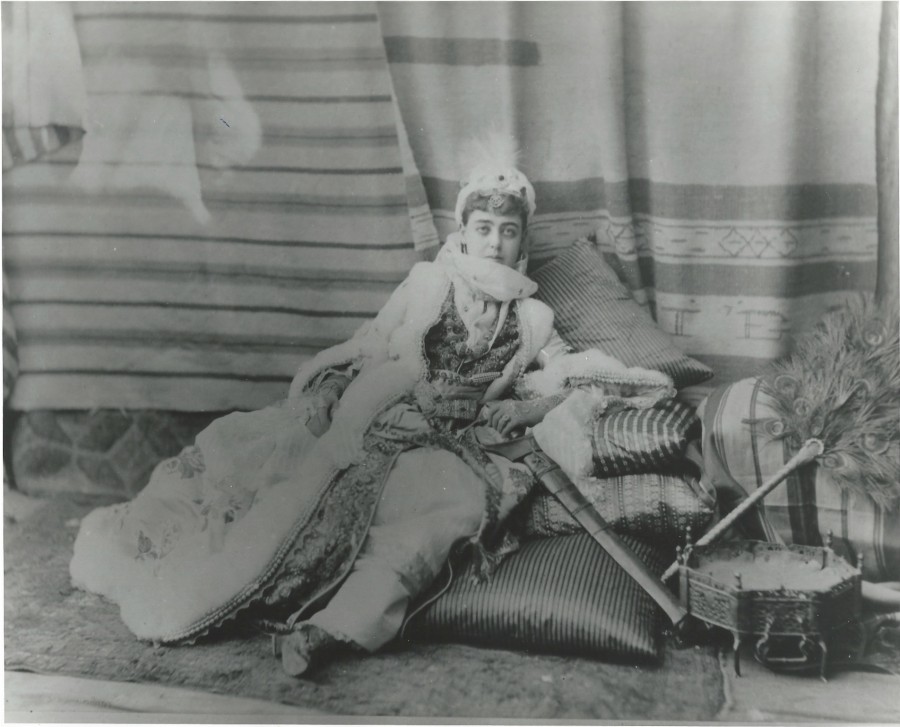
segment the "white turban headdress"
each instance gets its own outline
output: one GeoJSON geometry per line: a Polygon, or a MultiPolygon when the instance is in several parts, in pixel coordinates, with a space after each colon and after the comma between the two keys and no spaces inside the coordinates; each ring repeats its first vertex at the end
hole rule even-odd
{"type": "Polygon", "coordinates": [[[462,214],[468,197],[473,193],[477,192],[483,195],[496,195],[496,203],[492,202],[492,206],[501,207],[505,194],[525,199],[529,221],[536,209],[534,189],[525,175],[517,169],[519,153],[514,139],[508,135],[499,132],[490,134],[482,140],[471,142],[466,156],[470,161],[470,170],[467,176],[461,183],[461,189],[456,202],[455,219],[459,225],[463,225],[462,214]]]}

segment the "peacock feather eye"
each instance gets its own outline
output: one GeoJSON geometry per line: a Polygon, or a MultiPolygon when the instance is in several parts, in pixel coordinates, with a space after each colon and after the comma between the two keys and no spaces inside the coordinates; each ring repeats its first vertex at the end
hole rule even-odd
{"type": "Polygon", "coordinates": [[[860,402],[864,400],[872,398],[875,393],[873,383],[864,378],[860,378],[854,385],[852,391],[852,396],[855,401],[860,402]]]}
{"type": "Polygon", "coordinates": [[[872,320],[864,329],[862,337],[865,343],[873,347],[881,345],[885,339],[885,328],[881,322],[877,320],[872,320]]]}
{"type": "Polygon", "coordinates": [[[822,466],[830,470],[841,470],[847,468],[849,463],[843,454],[836,452],[831,452],[824,455],[821,459],[822,466]]]}
{"type": "Polygon", "coordinates": [[[787,374],[779,374],[774,381],[774,388],[779,393],[792,398],[798,395],[800,388],[800,382],[795,378],[787,374]]]}
{"type": "Polygon", "coordinates": [[[882,454],[886,453],[890,445],[889,441],[884,437],[878,434],[872,433],[866,433],[860,436],[860,444],[864,450],[876,454],[882,454]]]}
{"type": "Polygon", "coordinates": [[[808,416],[812,409],[811,403],[805,397],[797,397],[793,403],[793,409],[796,414],[801,417],[808,416]]]}
{"type": "Polygon", "coordinates": [[[764,427],[765,431],[771,436],[775,437],[779,437],[784,434],[786,428],[783,420],[779,419],[773,419],[765,422],[764,427]]]}

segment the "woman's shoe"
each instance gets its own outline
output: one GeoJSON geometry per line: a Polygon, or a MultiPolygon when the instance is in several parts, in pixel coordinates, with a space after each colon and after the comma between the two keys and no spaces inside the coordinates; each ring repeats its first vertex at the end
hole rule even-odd
{"type": "Polygon", "coordinates": [[[302,624],[289,634],[279,638],[279,643],[283,669],[288,675],[296,677],[304,675],[313,666],[320,661],[322,656],[333,649],[338,641],[324,630],[312,624],[302,624]]]}

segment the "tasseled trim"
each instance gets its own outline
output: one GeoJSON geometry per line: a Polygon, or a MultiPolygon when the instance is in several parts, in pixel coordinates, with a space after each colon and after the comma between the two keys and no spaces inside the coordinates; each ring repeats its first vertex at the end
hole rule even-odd
{"type": "Polygon", "coordinates": [[[491,546],[487,545],[477,536],[466,543],[469,551],[472,565],[470,579],[473,584],[484,584],[489,582],[504,559],[509,555],[519,550],[521,541],[509,530],[505,529],[502,537],[496,545],[491,546]]]}
{"type": "Polygon", "coordinates": [[[524,374],[516,385],[516,391],[520,398],[527,399],[544,397],[583,386],[589,386],[593,389],[609,389],[608,393],[630,396],[639,391],[645,392],[649,389],[660,389],[675,394],[674,384],[671,378],[662,372],[636,367],[627,368],[622,362],[595,349],[583,352],[562,355],[552,359],[543,369],[524,374]]]}

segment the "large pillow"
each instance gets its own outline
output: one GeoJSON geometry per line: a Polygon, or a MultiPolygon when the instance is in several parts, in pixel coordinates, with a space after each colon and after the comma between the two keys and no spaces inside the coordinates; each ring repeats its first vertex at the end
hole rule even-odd
{"type": "Polygon", "coordinates": [[[605,477],[633,473],[663,471],[681,461],[688,442],[700,435],[700,422],[693,408],[679,401],[671,400],[659,403],[648,409],[624,409],[597,418],[593,423],[593,457],[596,477],[605,477]]]}
{"type": "MultiPolygon", "coordinates": [[[[651,473],[605,478],[592,478],[579,480],[577,486],[593,507],[619,534],[637,536],[654,543],[672,546],[683,543],[689,526],[695,539],[710,523],[715,513],[715,498],[698,480],[685,476],[651,473]]],[[[583,529],[556,497],[541,488],[532,493],[515,514],[514,526],[526,536],[545,537],[580,533],[583,529]]]]}
{"type": "MultiPolygon", "coordinates": [[[[457,575],[449,589],[412,616],[404,628],[404,638],[434,641],[448,641],[566,655],[577,654],[629,662],[656,662],[659,658],[661,617],[658,607],[624,570],[587,534],[533,540],[505,559],[487,583],[474,583],[468,569],[457,575]]],[[[658,549],[635,539],[626,541],[654,572],[661,573],[665,566],[663,555],[658,549]]]]}
{"type": "Polygon", "coordinates": [[[551,411],[534,429],[535,439],[546,454],[554,460],[569,477],[575,480],[586,477],[602,477],[649,472],[682,473],[686,463],[684,456],[688,443],[700,435],[700,423],[693,408],[679,401],[667,400],[643,409],[628,408],[599,413],[593,408],[595,400],[591,392],[574,392],[565,402],[551,411]]]}
{"type": "MultiPolygon", "coordinates": [[[[765,497],[762,507],[742,517],[744,536],[803,545],[822,546],[830,531],[834,550],[855,564],[859,554],[864,556],[863,577],[870,580],[900,580],[900,517],[875,503],[870,497],[840,488],[828,470],[815,462],[797,470],[765,497]]],[[[772,399],[766,392],[761,378],[749,378],[714,390],[701,406],[699,412],[703,425],[703,455],[704,481],[716,489],[720,501],[729,508],[750,494],[774,475],[794,453],[785,442],[771,439],[763,427],[754,427],[748,422],[778,418],[772,399]]]]}
{"type": "Polygon", "coordinates": [[[637,304],[610,266],[605,263],[598,248],[588,240],[580,240],[552,261],[538,268],[531,276],[539,286],[536,298],[546,303],[554,310],[556,328],[562,338],[577,351],[596,348],[630,366],[638,366],[661,371],[672,377],[678,389],[705,381],[714,374],[710,368],[684,354],[675,344],[671,336],[660,329],[647,311],[637,304]]]}

